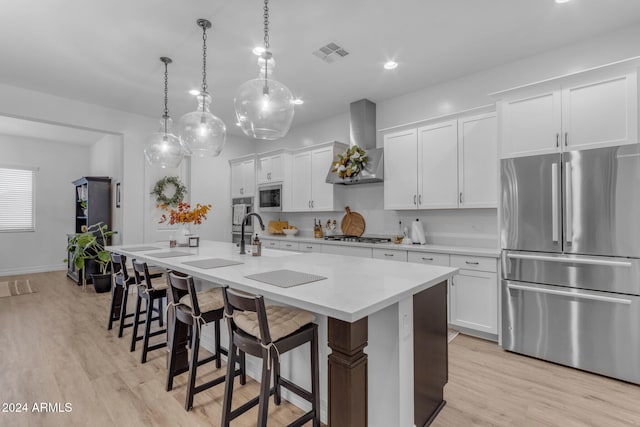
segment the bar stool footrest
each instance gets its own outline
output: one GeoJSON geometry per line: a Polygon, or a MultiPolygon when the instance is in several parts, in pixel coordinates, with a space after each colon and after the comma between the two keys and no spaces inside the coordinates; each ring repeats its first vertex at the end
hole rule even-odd
{"type": "MultiPolygon", "coordinates": [[[[234,419],[243,414],[255,406],[259,403],[259,397],[261,396],[257,396],[243,404],[234,410],[231,411],[229,415],[229,421],[234,419]]],[[[272,387],[269,392],[269,396],[275,394],[275,387],[272,387]]]]}
{"type": "Polygon", "coordinates": [[[313,419],[315,414],[313,410],[311,410],[293,422],[287,425],[287,427],[300,427],[302,426],[313,419]]]}
{"type": "Polygon", "coordinates": [[[280,385],[308,401],[311,402],[313,401],[313,395],[309,391],[305,390],[297,385],[281,377],[280,378],[280,385]]]}
{"type": "Polygon", "coordinates": [[[154,345],[149,346],[147,350],[148,351],[156,350],[167,346],[167,344],[166,342],[162,342],[154,345]]]}

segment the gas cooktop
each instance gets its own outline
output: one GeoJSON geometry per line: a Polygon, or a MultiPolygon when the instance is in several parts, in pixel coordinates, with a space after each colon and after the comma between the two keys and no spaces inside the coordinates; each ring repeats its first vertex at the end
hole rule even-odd
{"type": "Polygon", "coordinates": [[[325,240],[336,241],[354,242],[365,243],[387,243],[391,242],[391,238],[377,237],[372,237],[364,236],[360,237],[353,235],[334,235],[332,236],[325,236],[324,238],[325,240]]]}

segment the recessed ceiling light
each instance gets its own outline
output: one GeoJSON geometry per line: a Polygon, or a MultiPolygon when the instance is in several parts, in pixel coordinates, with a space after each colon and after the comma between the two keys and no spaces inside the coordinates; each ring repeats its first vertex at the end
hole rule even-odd
{"type": "Polygon", "coordinates": [[[258,56],[262,55],[262,54],[265,50],[265,48],[261,46],[254,47],[252,51],[254,55],[258,56]]]}
{"type": "Polygon", "coordinates": [[[555,3],[560,4],[565,3],[567,3],[572,0],[555,0],[555,3]]]}
{"type": "Polygon", "coordinates": [[[392,70],[398,67],[398,63],[394,61],[389,61],[384,64],[384,68],[387,70],[392,70]]]}
{"type": "Polygon", "coordinates": [[[304,104],[304,101],[300,98],[296,98],[291,101],[294,105],[300,105],[304,104]]]}
{"type": "Polygon", "coordinates": [[[195,96],[200,95],[201,91],[197,89],[193,89],[189,91],[189,94],[195,96]]]}

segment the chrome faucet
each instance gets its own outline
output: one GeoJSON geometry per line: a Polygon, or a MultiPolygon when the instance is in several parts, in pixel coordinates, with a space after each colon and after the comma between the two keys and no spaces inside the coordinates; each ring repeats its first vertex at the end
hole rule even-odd
{"type": "Polygon", "coordinates": [[[241,254],[245,254],[245,225],[248,221],[249,216],[256,216],[259,221],[261,229],[265,231],[265,227],[263,221],[261,217],[258,213],[254,212],[253,212],[246,214],[242,221],[241,230],[240,253],[241,254]]]}

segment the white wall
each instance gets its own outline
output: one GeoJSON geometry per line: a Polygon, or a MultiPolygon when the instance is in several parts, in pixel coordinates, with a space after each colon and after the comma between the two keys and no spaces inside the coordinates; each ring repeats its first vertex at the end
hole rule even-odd
{"type": "Polygon", "coordinates": [[[91,146],[90,153],[91,158],[90,162],[91,176],[106,176],[111,178],[111,223],[110,228],[118,232],[112,238],[112,244],[121,244],[123,237],[122,209],[116,207],[116,184],[122,181],[122,168],[123,143],[121,135],[105,135],[103,138],[91,146]]]}
{"type": "Polygon", "coordinates": [[[48,271],[67,268],[63,261],[66,257],[66,234],[73,232],[75,225],[75,188],[72,184],[73,180],[90,174],[90,150],[88,146],[0,135],[0,164],[32,166],[40,168],[36,174],[35,215],[36,232],[12,232],[0,233],[0,275],[6,275],[30,272],[48,271]]]}
{"type": "MultiPolygon", "coordinates": [[[[640,55],[640,26],[634,26],[588,40],[490,69],[404,95],[385,100],[377,100],[377,129],[385,129],[494,103],[489,93],[640,55]]],[[[419,217],[424,224],[430,243],[451,244],[463,243],[471,245],[497,247],[497,209],[406,211],[383,211],[383,184],[367,184],[348,187],[343,191],[344,202],[364,216],[367,224],[366,234],[391,234],[397,231],[399,221],[408,222],[419,217]]],[[[258,144],[258,151],[262,152],[280,148],[297,148],[332,140],[348,142],[349,128],[349,113],[342,113],[311,124],[292,129],[283,140],[270,143],[258,144]]],[[[286,219],[303,230],[301,234],[312,234],[313,218],[341,220],[343,212],[330,213],[263,215],[268,219],[286,219]]],[[[377,146],[381,148],[383,132],[378,132],[377,146]]]]}
{"type": "Polygon", "coordinates": [[[256,152],[257,144],[247,139],[228,135],[225,146],[220,156],[215,158],[191,158],[191,192],[190,199],[192,204],[198,202],[202,204],[211,203],[212,207],[205,222],[193,230],[202,238],[224,241],[231,241],[231,218],[230,169],[229,160],[238,157],[256,152]]]}

